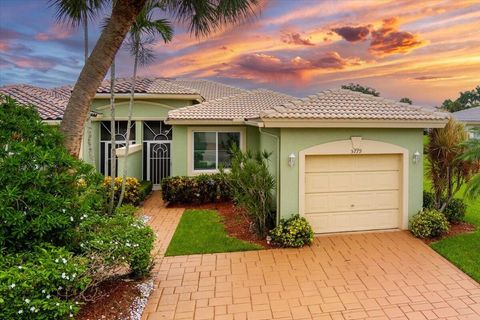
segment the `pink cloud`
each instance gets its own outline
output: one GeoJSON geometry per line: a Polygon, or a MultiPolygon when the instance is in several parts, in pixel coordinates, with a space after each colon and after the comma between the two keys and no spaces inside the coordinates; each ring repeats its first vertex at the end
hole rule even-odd
{"type": "Polygon", "coordinates": [[[18,57],[12,58],[12,56],[9,60],[10,63],[19,68],[24,69],[35,69],[43,71],[47,71],[55,66],[55,62],[49,60],[41,59],[26,58],[18,57]]]}
{"type": "Polygon", "coordinates": [[[75,31],[73,28],[58,24],[55,24],[49,28],[48,32],[40,32],[35,35],[35,39],[39,41],[61,40],[70,37],[75,31]]]}
{"type": "Polygon", "coordinates": [[[281,37],[282,42],[289,44],[300,45],[309,46],[313,46],[315,45],[311,40],[310,38],[304,37],[299,33],[283,33],[281,37]]]}
{"type": "Polygon", "coordinates": [[[4,42],[0,42],[0,52],[7,52],[9,50],[9,46],[8,44],[4,42]]]}

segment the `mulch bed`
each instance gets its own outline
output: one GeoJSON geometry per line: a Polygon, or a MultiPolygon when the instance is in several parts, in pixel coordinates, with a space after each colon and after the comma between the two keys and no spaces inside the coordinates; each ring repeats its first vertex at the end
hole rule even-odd
{"type": "Polygon", "coordinates": [[[431,244],[431,243],[439,241],[446,238],[461,234],[474,232],[476,230],[476,226],[472,224],[464,222],[459,222],[461,223],[451,224],[450,227],[449,232],[441,236],[433,238],[427,239],[421,239],[427,244],[431,244]]]}
{"type": "Polygon", "coordinates": [[[168,207],[179,207],[189,209],[201,209],[216,210],[223,219],[224,226],[229,236],[248,242],[257,244],[265,248],[278,248],[272,245],[267,244],[266,240],[258,238],[250,229],[251,221],[243,209],[237,207],[231,202],[221,202],[217,203],[195,204],[168,205],[168,207]]]}
{"type": "Polygon", "coordinates": [[[143,281],[139,280],[132,280],[121,278],[117,278],[103,282],[99,285],[97,293],[100,297],[93,301],[89,302],[82,306],[81,312],[74,319],[81,320],[100,320],[104,319],[113,320],[121,320],[130,319],[130,309],[135,299],[141,295],[137,285],[143,281]]]}

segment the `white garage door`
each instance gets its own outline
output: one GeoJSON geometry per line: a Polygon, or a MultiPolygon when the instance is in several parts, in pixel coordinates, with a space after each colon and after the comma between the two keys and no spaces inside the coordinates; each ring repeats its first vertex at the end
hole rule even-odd
{"type": "Polygon", "coordinates": [[[311,155],[305,158],[305,215],[316,233],[368,230],[398,228],[400,224],[401,192],[401,170],[402,164],[401,155],[337,155],[329,156],[311,155]]]}

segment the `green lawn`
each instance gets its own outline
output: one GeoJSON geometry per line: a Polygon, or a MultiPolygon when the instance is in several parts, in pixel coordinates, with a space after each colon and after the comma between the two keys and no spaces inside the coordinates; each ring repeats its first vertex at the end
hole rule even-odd
{"type": "MultiPolygon", "coordinates": [[[[459,235],[444,239],[431,244],[431,247],[477,281],[480,282],[480,199],[476,199],[471,201],[466,201],[467,206],[466,221],[477,226],[477,231],[473,233],[459,235]]],[[[425,173],[424,186],[425,190],[431,190],[431,183],[427,173],[428,161],[425,156],[424,164],[425,166],[425,173]]],[[[462,198],[463,196],[464,186],[457,195],[457,197],[462,198]]]]}
{"type": "Polygon", "coordinates": [[[261,246],[230,237],[227,234],[222,223],[221,218],[216,211],[210,210],[186,210],[183,215],[166,252],[166,256],[171,256],[195,254],[215,253],[254,250],[262,249],[261,246]]]}

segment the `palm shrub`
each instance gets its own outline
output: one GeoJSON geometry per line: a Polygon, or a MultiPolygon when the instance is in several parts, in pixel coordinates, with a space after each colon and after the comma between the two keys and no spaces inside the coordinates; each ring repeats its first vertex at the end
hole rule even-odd
{"type": "Polygon", "coordinates": [[[225,170],[221,170],[231,188],[234,202],[244,208],[253,221],[255,231],[259,237],[266,237],[267,231],[273,224],[273,220],[274,198],[273,194],[276,183],[274,177],[270,174],[268,164],[270,155],[266,152],[253,154],[251,151],[243,152],[237,149],[232,149],[231,164],[230,174],[226,174],[225,170]]]}
{"type": "Polygon", "coordinates": [[[465,192],[465,197],[472,199],[480,197],[480,165],[479,167],[480,159],[480,137],[480,128],[478,128],[473,131],[477,134],[477,138],[466,140],[462,145],[464,148],[464,152],[459,156],[459,160],[470,161],[477,165],[476,168],[475,174],[472,178],[468,183],[465,192]]]}
{"type": "Polygon", "coordinates": [[[467,137],[464,126],[451,118],[444,128],[440,128],[432,129],[429,134],[429,143],[427,147],[427,155],[430,164],[429,169],[429,174],[431,178],[434,197],[434,208],[443,212],[450,202],[461,188],[463,184],[469,181],[474,173],[478,170],[478,165],[468,160],[462,159],[460,156],[464,151],[463,143],[467,137]]]}

